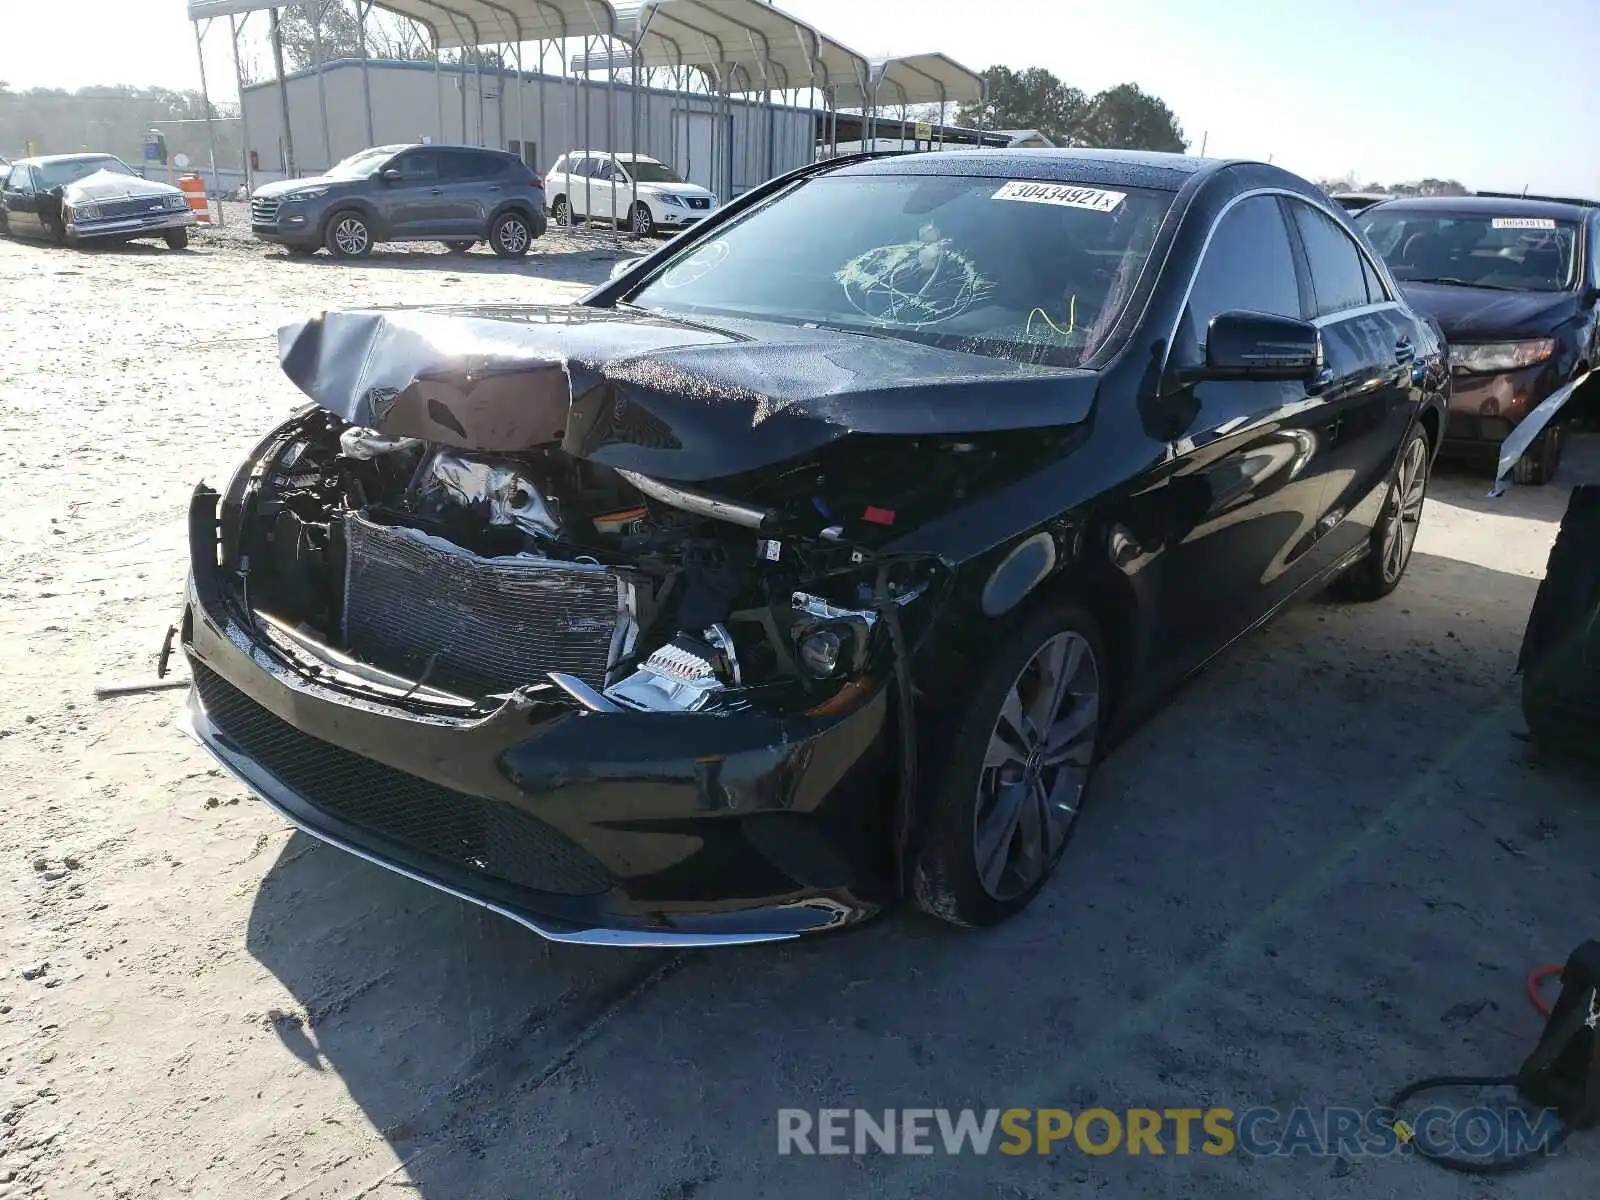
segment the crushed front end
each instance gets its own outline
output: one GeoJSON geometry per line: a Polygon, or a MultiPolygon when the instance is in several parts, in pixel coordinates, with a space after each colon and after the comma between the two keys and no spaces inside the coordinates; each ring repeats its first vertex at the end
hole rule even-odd
{"type": "Polygon", "coordinates": [[[193,495],[191,579],[181,638],[195,681],[185,720],[193,734],[233,773],[301,829],[375,862],[503,913],[554,939],[630,945],[763,941],[855,922],[893,896],[894,661],[883,618],[889,604],[911,640],[924,635],[941,579],[936,562],[880,562],[832,530],[778,537],[782,516],[576,459],[550,444],[492,454],[362,427],[311,406],[271,434],[221,495],[203,486],[193,495]]]}

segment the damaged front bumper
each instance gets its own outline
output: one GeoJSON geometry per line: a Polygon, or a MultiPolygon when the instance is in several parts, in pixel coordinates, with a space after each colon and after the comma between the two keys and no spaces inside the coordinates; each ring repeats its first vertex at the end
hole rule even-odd
{"type": "Polygon", "coordinates": [[[201,488],[191,510],[191,581],[180,640],[196,681],[181,723],[242,783],[302,830],[379,865],[500,913],[553,940],[619,946],[701,946],[772,941],[854,923],[875,914],[889,898],[887,691],[881,684],[865,692],[849,711],[828,717],[591,711],[556,686],[508,700],[490,714],[414,710],[338,687],[337,652],[321,662],[295,661],[263,636],[216,566],[216,494],[201,488]]]}

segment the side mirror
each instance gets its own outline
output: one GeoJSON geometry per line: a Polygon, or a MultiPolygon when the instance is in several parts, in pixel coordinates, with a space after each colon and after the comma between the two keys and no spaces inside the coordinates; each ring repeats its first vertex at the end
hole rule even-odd
{"type": "Polygon", "coordinates": [[[623,259],[614,263],[608,274],[608,282],[614,281],[630,270],[643,260],[644,256],[637,256],[632,258],[623,259]]]}
{"type": "Polygon", "coordinates": [[[379,173],[379,177],[383,182],[391,184],[400,182],[402,178],[402,173],[398,168],[390,167],[384,169],[379,173]]]}
{"type": "Polygon", "coordinates": [[[1205,365],[1192,375],[1200,379],[1235,380],[1309,380],[1322,369],[1324,355],[1320,330],[1312,324],[1298,319],[1246,311],[1226,311],[1213,318],[1207,332],[1205,365]]]}

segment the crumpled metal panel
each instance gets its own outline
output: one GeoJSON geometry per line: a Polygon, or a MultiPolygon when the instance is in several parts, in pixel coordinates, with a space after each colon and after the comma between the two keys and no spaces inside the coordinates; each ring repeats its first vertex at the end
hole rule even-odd
{"type": "Polygon", "coordinates": [[[479,557],[443,539],[403,527],[382,526],[352,513],[345,522],[347,548],[343,632],[346,647],[365,662],[468,695],[490,695],[545,681],[548,671],[566,671],[598,689],[605,687],[608,670],[632,644],[631,587],[626,580],[601,566],[522,555],[492,558],[479,557]]]}
{"type": "Polygon", "coordinates": [[[474,459],[440,449],[431,457],[419,481],[416,499],[425,511],[447,511],[454,508],[478,514],[491,525],[515,526],[531,536],[555,539],[560,534],[562,525],[536,484],[514,465],[474,459]]]}

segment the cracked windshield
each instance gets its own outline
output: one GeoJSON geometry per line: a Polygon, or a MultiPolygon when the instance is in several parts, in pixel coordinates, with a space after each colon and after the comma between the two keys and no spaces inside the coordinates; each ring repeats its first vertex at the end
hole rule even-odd
{"type": "Polygon", "coordinates": [[[749,317],[887,336],[1030,362],[1075,366],[1101,347],[1140,274],[1172,195],[1159,190],[1013,181],[1004,178],[864,175],[816,179],[798,186],[692,250],[632,298],[641,307],[679,315],[749,317]]]}

